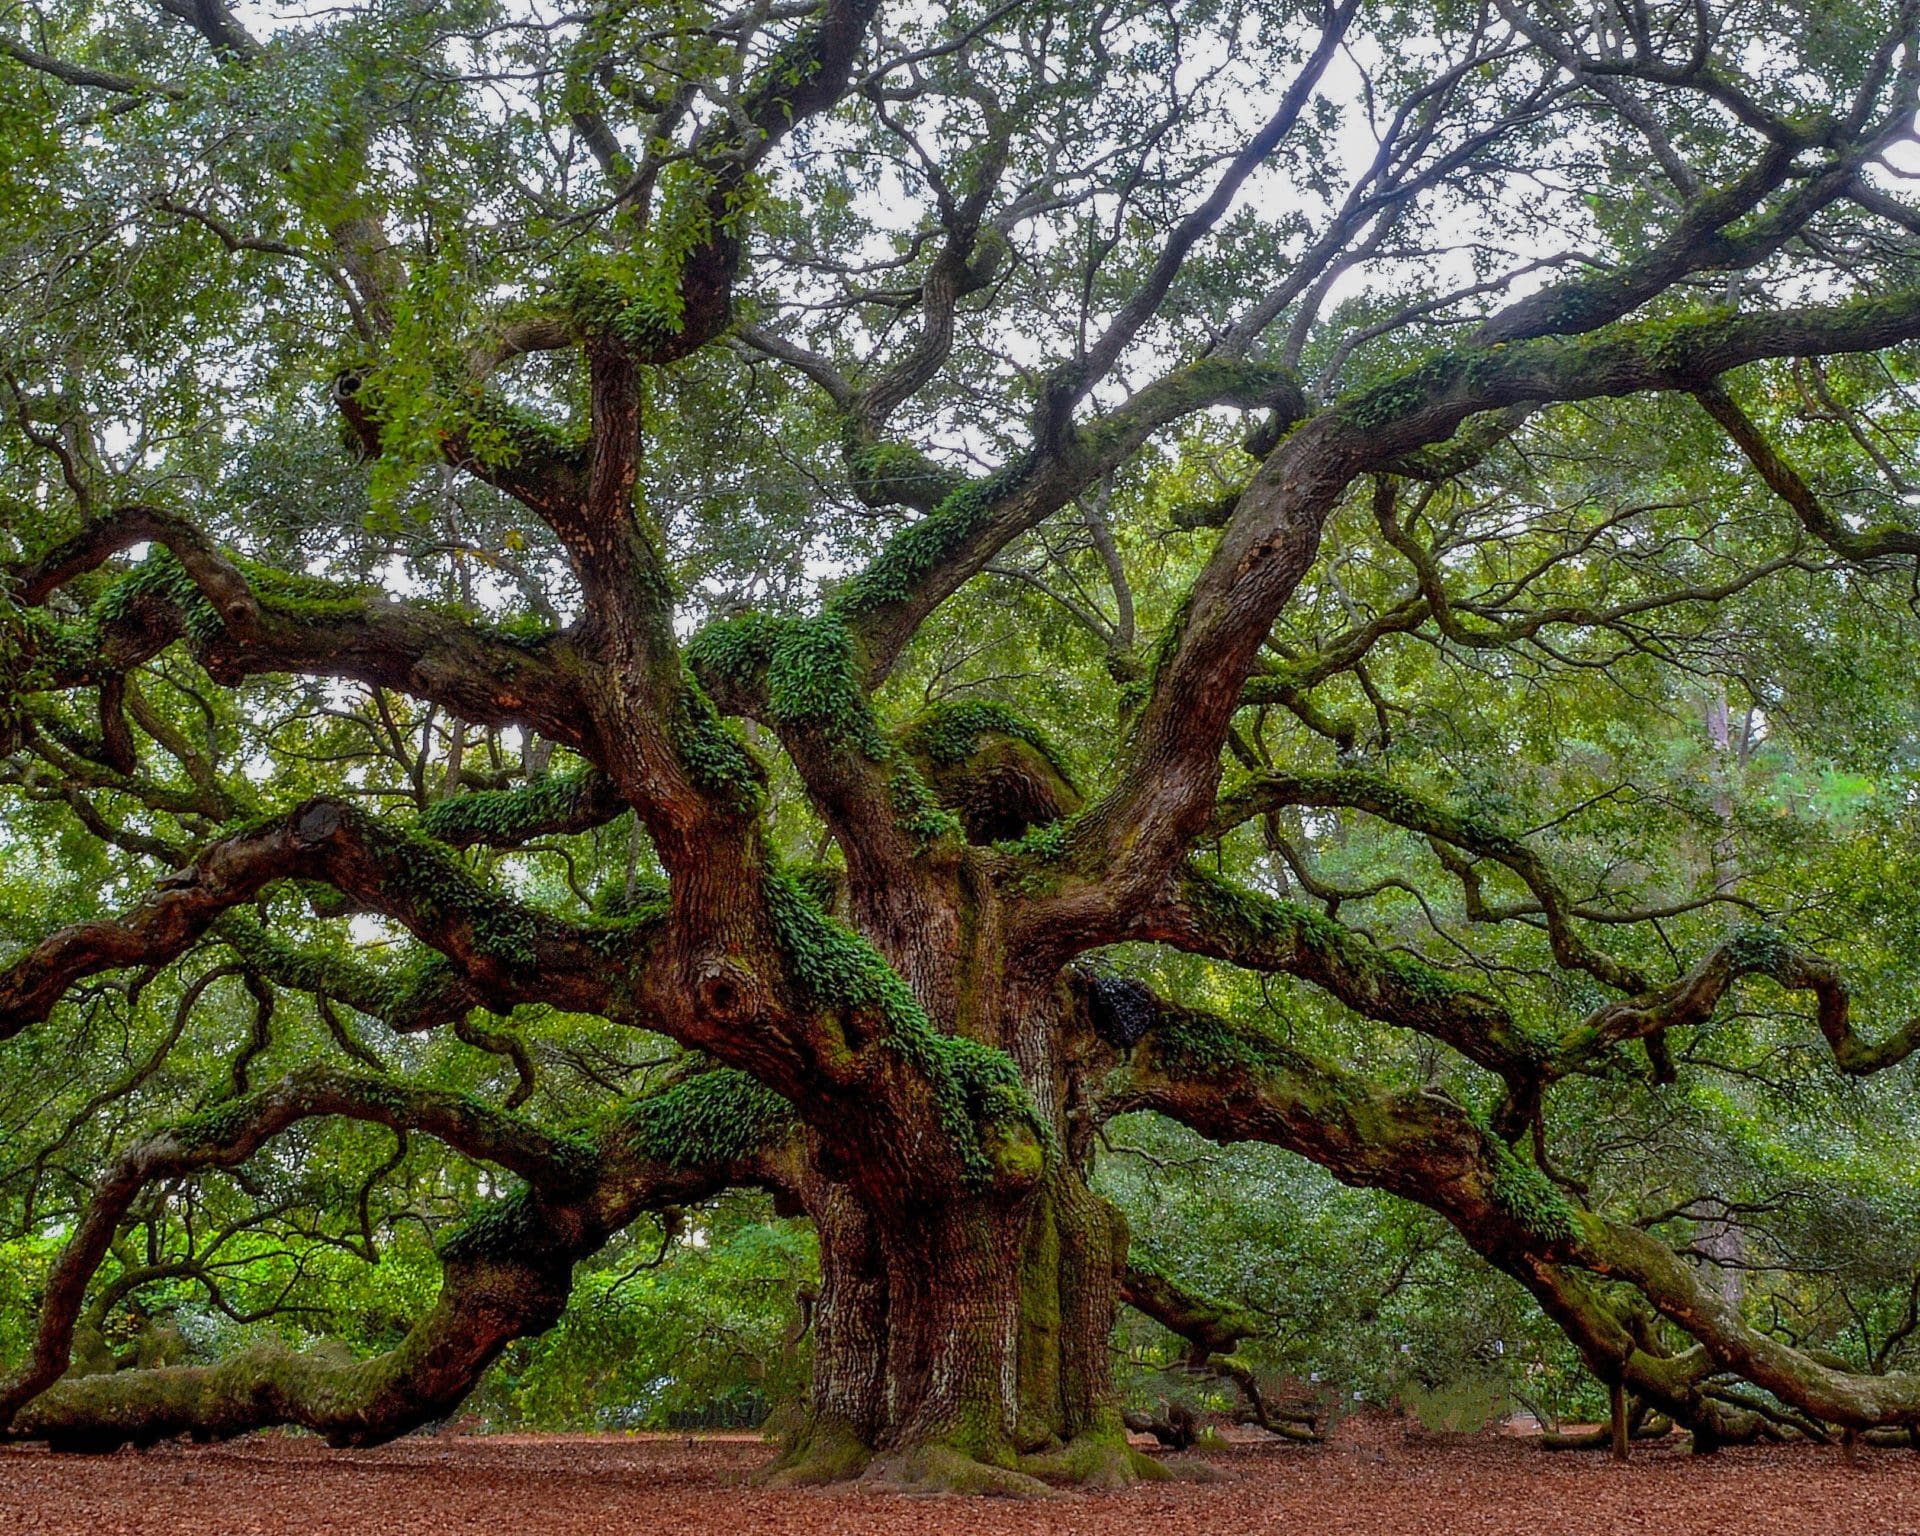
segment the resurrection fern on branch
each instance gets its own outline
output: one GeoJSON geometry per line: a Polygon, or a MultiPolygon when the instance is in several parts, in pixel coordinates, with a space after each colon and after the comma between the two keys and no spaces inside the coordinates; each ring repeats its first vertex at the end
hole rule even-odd
{"type": "MultiPolygon", "coordinates": [[[[478,0],[456,11],[358,1],[325,15],[86,0],[0,25],[0,1436],[99,1448],[293,1423],[345,1444],[376,1443],[453,1411],[509,1347],[517,1391],[570,1349],[622,1350],[624,1306],[665,1305],[675,1264],[756,1270],[801,1299],[755,1380],[808,1385],[784,1406],[786,1481],[1035,1493],[1046,1482],[1115,1487],[1163,1472],[1125,1436],[1144,1413],[1115,1368],[1123,1302],[1158,1331],[1130,1352],[1181,1362],[1257,1424],[1313,1438],[1327,1415],[1268,1390],[1337,1351],[1313,1339],[1348,1307],[1341,1350],[1414,1294],[1483,1299],[1516,1382],[1585,1371],[1628,1423],[1686,1426],[1700,1449],[1762,1437],[1920,1433],[1920,1229],[1913,1222],[1920,1],[587,6],[542,17],[478,0]],[[1310,1263],[1304,1228],[1371,1213],[1316,1251],[1365,1270],[1351,1284],[1310,1263]]],[[[1440,1366],[1405,1358],[1375,1366],[1367,1384],[1434,1391],[1440,1366]]],[[[1425,1299],[1427,1334],[1457,1337],[1473,1308],[1425,1299]]]]}

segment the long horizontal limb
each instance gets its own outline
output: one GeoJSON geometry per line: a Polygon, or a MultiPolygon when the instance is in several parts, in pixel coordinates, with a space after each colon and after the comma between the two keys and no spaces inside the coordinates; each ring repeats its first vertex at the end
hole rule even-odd
{"type": "Polygon", "coordinates": [[[574,1266],[643,1210],[707,1198],[733,1183],[789,1187],[800,1175],[792,1113],[737,1072],[703,1073],[639,1101],[593,1136],[557,1137],[512,1114],[459,1095],[381,1076],[309,1070],[160,1132],[124,1155],[99,1185],[50,1277],[29,1362],[0,1388],[0,1434],[100,1450],[185,1433],[203,1439],[223,1438],[282,1423],[304,1427],[338,1444],[376,1444],[452,1411],[508,1341],[552,1326],[566,1303],[574,1266]],[[460,1153],[517,1173],[527,1188],[483,1207],[441,1244],[442,1284],[438,1299],[392,1350],[367,1361],[264,1344],[213,1366],[168,1366],[62,1379],[84,1298],[133,1199],[156,1182],[240,1165],[286,1128],[319,1116],[352,1119],[435,1136],[460,1153]],[[703,1140],[686,1133],[718,1120],[703,1140]]]}
{"type": "Polygon", "coordinates": [[[1920,1424],[1920,1374],[1865,1375],[1830,1366],[1753,1328],[1656,1236],[1572,1203],[1562,1191],[1459,1105],[1437,1094],[1386,1091],[1298,1050],[1267,1031],[1159,1002],[1150,1025],[1107,1085],[1108,1109],[1156,1109],[1213,1139],[1270,1141],[1317,1162],[1345,1182],[1398,1194],[1444,1214],[1475,1250],[1526,1285],[1604,1379],[1620,1381],[1658,1408],[1725,1438],[1740,1432],[1710,1395],[1713,1376],[1729,1371],[1814,1419],[1854,1429],[1920,1424]],[[1627,1282],[1656,1313],[1694,1339],[1695,1347],[1676,1355],[1659,1352],[1651,1335],[1599,1296],[1592,1277],[1627,1282]]]}

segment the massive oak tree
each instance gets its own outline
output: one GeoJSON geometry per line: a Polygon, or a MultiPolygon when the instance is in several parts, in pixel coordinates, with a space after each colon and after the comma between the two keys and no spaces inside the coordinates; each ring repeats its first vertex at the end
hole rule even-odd
{"type": "Polygon", "coordinates": [[[4,1432],[90,1447],[289,1423],[366,1444],[449,1412],[508,1342],[561,1316],[574,1268],[645,1212],[752,1186],[813,1219],[821,1245],[811,1387],[781,1475],[997,1490],[1141,1475],[1122,1436],[1108,1343],[1122,1295],[1213,1348],[1233,1345],[1200,1300],[1128,1264],[1125,1222],[1088,1180],[1107,1122],[1148,1110],[1219,1141],[1265,1141],[1432,1210],[1537,1299],[1600,1378],[1714,1443],[1780,1426],[1920,1427],[1920,1374],[1860,1371],[1793,1347],[1676,1250],[1670,1214],[1624,1209],[1556,1166],[1558,1100],[1707,1071],[1689,1047],[1746,999],[1823,1038],[1828,1074],[1897,1069],[1920,1028],[1855,1020],[1847,931],[1807,915],[1745,848],[1734,790],[1662,798],[1661,710],[1679,699],[1788,743],[1825,658],[1890,685],[1912,664],[1897,617],[1920,548],[1907,453],[1920,308],[1919,9],[1911,0],[1106,4],[811,1],[244,7],[213,0],[75,0],[18,11],[0,32],[5,396],[0,652],[12,908],[0,994],[0,1069],[79,1081],[57,1136],[8,1144],[25,1222],[62,1235],[22,1365],[0,1388],[4,1432]],[[323,1350],[68,1374],[77,1336],[149,1282],[219,1273],[205,1249],[128,1241],[203,1177],[273,1200],[261,1162],[319,1123],[383,1128],[426,1140],[486,1171],[440,1239],[442,1288],[392,1350],[356,1365],[323,1350]],[[222,997],[224,1074],[187,1113],[148,1117],[176,1041],[222,997]],[[1369,837],[1376,879],[1343,885],[1333,854],[1369,837]],[[672,1042],[640,1071],[622,1039],[672,1042]]]}

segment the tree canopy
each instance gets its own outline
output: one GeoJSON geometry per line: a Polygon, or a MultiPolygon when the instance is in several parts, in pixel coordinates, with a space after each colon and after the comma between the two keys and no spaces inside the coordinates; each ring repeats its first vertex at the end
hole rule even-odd
{"type": "Polygon", "coordinates": [[[1126,1442],[1112,1337],[1124,1304],[1279,1432],[1317,1432],[1258,1361],[1372,1385],[1416,1367],[1358,1359],[1411,1285],[1455,1298],[1398,1334],[1444,1353],[1471,1315],[1534,1363],[1531,1391],[1578,1362],[1635,1419],[1671,1417],[1703,1447],[1764,1435],[1920,1431],[1913,1100],[1920,553],[1920,2],[944,2],[226,5],[224,0],[48,0],[0,27],[0,805],[0,1434],[94,1447],[290,1424],[366,1444],[450,1414],[504,1351],[532,1403],[543,1371],[596,1371],[636,1402],[683,1375],[791,1400],[783,1478],[1007,1491],[1155,1475],[1126,1442]],[[666,1309],[641,1338],[618,1300],[637,1276],[666,1309]]]}

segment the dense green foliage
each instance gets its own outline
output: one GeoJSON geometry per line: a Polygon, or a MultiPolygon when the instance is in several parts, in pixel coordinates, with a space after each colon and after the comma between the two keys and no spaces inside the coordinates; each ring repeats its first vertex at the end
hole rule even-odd
{"type": "MultiPolygon", "coordinates": [[[[1655,1233],[1756,1332],[1878,1376],[1920,1364],[1920,1085],[1902,1049],[1856,1074],[1804,957],[1842,978],[1844,1027],[1897,1045],[1920,983],[1920,535],[1920,217],[1912,209],[1916,8],[1891,0],[1594,8],[1231,3],[860,7],[848,87],[814,102],[835,6],[361,4],[335,11],[57,0],[0,33],[0,1377],[25,1365],[57,1258],[104,1181],[155,1139],[239,1141],[264,1087],[319,1061],[458,1095],[541,1131],[552,1183],[380,1116],[300,1119],[248,1156],[141,1187],[113,1230],[73,1347],[85,1369],[217,1360],[264,1336],[372,1357],[430,1311],[453,1236],[570,1196],[620,1156],[657,1181],[714,1166],[695,1198],[633,1196],[550,1331],[507,1344],[468,1409],[493,1426],[631,1426],[746,1418],[804,1395],[820,1274],[814,1233],[758,1159],[838,1133],[877,1083],[927,1120],[957,1201],[1039,1184],[1083,1141],[1090,1184],[1125,1214],[1138,1260],[1261,1321],[1236,1354],[1257,1373],[1453,1421],[1482,1395],[1555,1419],[1592,1415],[1605,1392],[1519,1283],[1505,1225],[1559,1262],[1597,1220],[1655,1233]],[[1266,1073],[1331,1064],[1387,1097],[1466,1117],[1500,1234],[1476,1251],[1434,1207],[1338,1179],[1244,1126],[1222,1141],[1100,1099],[1140,1059],[1075,1040],[1073,1125],[1024,1020],[975,1018],[976,977],[945,1013],[874,913],[922,878],[960,888],[967,944],[990,891],[1074,960],[1154,987],[1156,1067],[1225,1097],[1266,1073]],[[246,886],[178,944],[76,966],[44,1008],[22,1003],[48,934],[246,886]],[[1298,76],[1301,106],[1207,220],[1203,200],[1298,76]],[[968,838],[965,774],[1023,794],[1010,836],[968,838]],[[1238,586],[1297,551],[1301,570],[1269,614],[1238,586]],[[1265,511],[1338,460],[1318,521],[1265,511]],[[1129,887],[1112,873],[1174,823],[1167,863],[1129,887]],[[1673,998],[1714,963],[1726,984],[1695,1014],[1673,998]],[[206,861],[260,846],[278,862],[256,879],[206,861]],[[1206,673],[1253,615],[1240,676],[1206,673]],[[1219,739],[1180,726],[1221,698],[1219,739]],[[675,926],[702,899],[719,940],[675,926]],[[72,553],[121,514],[127,537],[72,553]]],[[[1131,1314],[1117,1334],[1126,1397],[1236,1409],[1229,1375],[1131,1314]]],[[[1385,1123],[1326,1083],[1298,1096],[1334,1132],[1385,1123]]]]}

